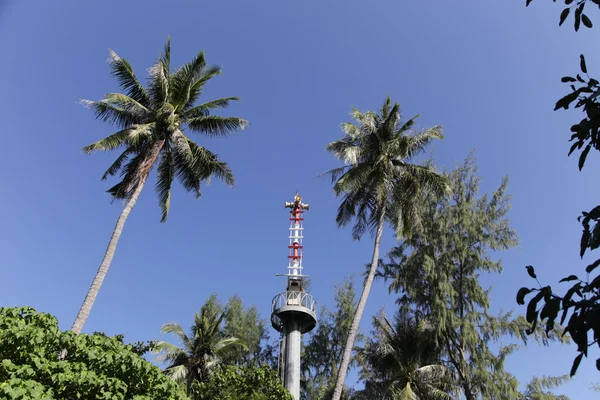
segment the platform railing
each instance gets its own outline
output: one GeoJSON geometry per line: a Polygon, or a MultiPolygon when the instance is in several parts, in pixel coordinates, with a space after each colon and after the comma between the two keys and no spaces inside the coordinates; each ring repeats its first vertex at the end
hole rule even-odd
{"type": "Polygon", "coordinates": [[[288,291],[279,294],[274,297],[272,301],[272,313],[276,310],[285,306],[297,306],[306,308],[314,313],[318,312],[317,311],[317,305],[316,301],[313,296],[308,293],[304,292],[292,291],[288,291]]]}

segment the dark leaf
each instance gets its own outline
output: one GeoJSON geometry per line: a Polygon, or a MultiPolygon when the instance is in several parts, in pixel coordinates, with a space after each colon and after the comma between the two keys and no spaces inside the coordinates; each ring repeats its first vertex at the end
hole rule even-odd
{"type": "Polygon", "coordinates": [[[583,54],[581,54],[580,57],[580,66],[581,70],[583,73],[587,73],[587,69],[585,59],[583,54]]]}
{"type": "Polygon", "coordinates": [[[570,373],[570,375],[572,378],[575,374],[578,368],[580,363],[583,356],[583,353],[580,353],[575,359],[572,366],[570,373]]]}
{"type": "Polygon", "coordinates": [[[550,301],[551,295],[552,295],[552,291],[551,286],[547,286],[541,289],[541,293],[543,296],[546,302],[550,301]]]}
{"type": "Polygon", "coordinates": [[[587,15],[583,14],[582,13],[581,19],[585,27],[586,26],[588,28],[592,28],[593,25],[591,21],[587,15]]]}
{"type": "Polygon", "coordinates": [[[576,82],[576,79],[572,77],[566,76],[561,78],[561,82],[565,83],[568,82],[576,82]]]}
{"type": "Polygon", "coordinates": [[[590,78],[589,81],[589,85],[591,86],[595,86],[599,84],[598,80],[594,79],[595,78],[590,78]]]}
{"type": "Polygon", "coordinates": [[[524,305],[525,303],[524,299],[526,295],[530,293],[531,291],[532,290],[525,287],[523,287],[519,289],[519,290],[516,297],[518,305],[524,305]]]}
{"type": "Polygon", "coordinates": [[[556,105],[554,110],[557,110],[561,108],[568,109],[569,105],[578,98],[579,93],[576,91],[571,93],[570,93],[557,101],[556,105]]]}
{"type": "Polygon", "coordinates": [[[569,152],[568,155],[569,157],[573,152],[574,150],[581,147],[581,144],[584,142],[575,142],[571,147],[569,152]]]}
{"type": "Polygon", "coordinates": [[[555,319],[558,314],[558,312],[560,308],[560,299],[551,299],[550,301],[546,302],[546,303],[542,309],[540,315],[540,319],[542,320],[546,318],[555,319]]]}
{"type": "Polygon", "coordinates": [[[565,4],[567,5],[571,4],[574,0],[565,0],[565,4]]]}
{"type": "Polygon", "coordinates": [[[538,312],[536,311],[537,303],[542,299],[543,295],[544,294],[540,291],[536,296],[532,298],[528,304],[527,308],[526,319],[529,323],[532,323],[537,320],[538,312]]]}
{"type": "Polygon", "coordinates": [[[569,276],[564,278],[559,281],[559,283],[562,282],[566,282],[580,279],[575,275],[571,275],[569,276]]]}
{"type": "Polygon", "coordinates": [[[537,278],[535,272],[534,267],[530,265],[529,265],[525,267],[529,276],[535,279],[537,278]]]}
{"type": "Polygon", "coordinates": [[[581,87],[579,90],[579,92],[584,93],[594,93],[594,92],[591,88],[587,87],[581,87]]]}
{"type": "Polygon", "coordinates": [[[584,228],[584,230],[582,234],[580,245],[580,255],[581,259],[583,257],[588,246],[590,235],[590,233],[589,228],[584,228]]]}
{"type": "Polygon", "coordinates": [[[582,76],[578,74],[577,73],[576,78],[579,82],[583,83],[587,82],[581,77],[582,76]]]}
{"type": "Polygon", "coordinates": [[[600,246],[600,223],[596,223],[593,230],[589,243],[589,247],[592,251],[600,246]]]}
{"type": "Polygon", "coordinates": [[[592,282],[588,285],[592,288],[600,288],[600,275],[598,276],[592,280],[592,282]]]}
{"type": "Polygon", "coordinates": [[[591,264],[586,267],[586,272],[589,273],[593,271],[599,264],[600,266],[600,258],[593,263],[591,264]]]}
{"type": "Polygon", "coordinates": [[[562,325],[564,322],[568,313],[568,308],[563,308],[563,315],[562,313],[560,324],[562,325]]]}
{"type": "Polygon", "coordinates": [[[533,0],[526,0],[526,7],[529,6],[532,1],[533,0]]]}
{"type": "Polygon", "coordinates": [[[568,16],[570,12],[570,8],[568,7],[562,11],[560,15],[560,19],[559,26],[561,26],[564,22],[568,16]]]}
{"type": "Polygon", "coordinates": [[[600,372],[600,358],[596,360],[596,367],[600,372]]]}
{"type": "Polygon", "coordinates": [[[583,9],[583,4],[582,4],[575,10],[574,23],[574,27],[575,31],[578,31],[580,26],[581,20],[581,16],[583,9]]]}
{"type": "Polygon", "coordinates": [[[600,6],[600,0],[591,0],[592,2],[600,6]]]}

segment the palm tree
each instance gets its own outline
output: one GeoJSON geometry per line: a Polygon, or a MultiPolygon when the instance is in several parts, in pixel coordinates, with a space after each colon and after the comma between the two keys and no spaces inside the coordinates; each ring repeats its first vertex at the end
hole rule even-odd
{"type": "Polygon", "coordinates": [[[205,84],[222,71],[219,66],[207,66],[204,53],[200,52],[193,60],[174,72],[170,68],[170,39],[157,63],[150,70],[149,84],[147,89],[138,81],[130,64],[111,50],[109,62],[111,70],[124,93],[109,93],[100,101],[82,100],[82,103],[93,110],[97,118],[116,126],[121,130],[82,149],[87,154],[97,151],[121,150],[120,154],[102,177],[102,181],[120,172],[120,181],[108,191],[114,199],[124,200],[125,206],[118,219],[103,259],[71,329],[75,333],[80,333],[87,319],[112,260],[126,220],[135,204],[154,165],[158,164],[156,189],[162,213],[161,223],[167,219],[171,197],[170,193],[173,181],[176,176],[186,190],[200,197],[200,184],[214,176],[231,186],[235,183],[232,171],[218,156],[188,138],[184,133],[184,128],[210,137],[225,136],[238,129],[244,129],[248,122],[238,117],[225,117],[210,115],[213,110],[226,107],[232,101],[240,100],[235,97],[222,98],[195,105],[205,84]]]}
{"type": "Polygon", "coordinates": [[[416,116],[406,122],[401,121],[399,104],[393,104],[388,96],[379,113],[373,111],[361,112],[356,109],[352,110],[351,115],[357,123],[342,123],[343,136],[340,140],[327,144],[326,149],[344,162],[345,166],[328,171],[334,183],[333,189],[336,196],[342,196],[336,219],[338,226],[342,227],[354,220],[353,238],[358,241],[367,230],[375,235],[374,247],[371,264],[355,314],[345,347],[334,393],[333,400],[339,400],[344,384],[358,328],[372,284],[378,264],[380,243],[386,219],[393,223],[399,235],[410,235],[412,227],[419,224],[418,214],[415,199],[423,190],[431,190],[437,193],[442,193],[449,190],[445,178],[434,172],[431,167],[411,164],[412,159],[423,152],[432,141],[443,137],[441,127],[436,127],[416,133],[411,130],[416,116]]]}
{"type": "Polygon", "coordinates": [[[226,312],[215,308],[208,303],[201,308],[201,312],[195,314],[194,322],[191,328],[191,336],[187,335],[178,323],[169,323],[162,326],[161,333],[170,333],[175,335],[181,343],[181,347],[162,341],[156,343],[153,350],[161,354],[156,358],[162,362],[168,362],[169,364],[165,371],[171,378],[185,387],[188,393],[194,381],[206,382],[212,371],[223,364],[222,359],[236,346],[246,347],[242,340],[234,337],[223,337],[221,330],[221,324],[226,312]]]}
{"type": "Polygon", "coordinates": [[[441,349],[438,345],[433,331],[428,326],[428,322],[422,319],[418,321],[405,313],[397,313],[393,325],[382,315],[373,319],[373,324],[375,328],[374,337],[368,341],[365,347],[357,349],[357,358],[363,368],[360,375],[366,382],[363,397],[368,398],[378,398],[394,400],[420,400],[451,399],[451,372],[441,364],[441,349]]]}

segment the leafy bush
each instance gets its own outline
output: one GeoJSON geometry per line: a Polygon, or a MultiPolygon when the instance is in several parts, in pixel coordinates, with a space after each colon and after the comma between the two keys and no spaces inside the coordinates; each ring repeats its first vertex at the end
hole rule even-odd
{"type": "Polygon", "coordinates": [[[99,333],[75,335],[71,332],[62,332],[58,327],[58,321],[54,316],[39,312],[29,307],[0,309],[0,399],[25,399],[40,400],[63,399],[88,399],[133,400],[156,399],[183,400],[187,398],[178,386],[164,375],[160,369],[140,357],[139,353],[143,351],[139,345],[133,346],[123,344],[122,337],[112,338],[99,333]],[[60,354],[65,349],[66,355],[61,359],[60,354]]]}

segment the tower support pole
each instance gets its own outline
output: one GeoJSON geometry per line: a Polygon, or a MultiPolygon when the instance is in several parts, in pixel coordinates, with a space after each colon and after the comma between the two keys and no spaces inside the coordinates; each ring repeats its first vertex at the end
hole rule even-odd
{"type": "Polygon", "coordinates": [[[286,324],[286,331],[285,368],[285,380],[284,387],[291,393],[295,400],[300,400],[300,358],[301,336],[300,327],[298,321],[292,320],[286,324]]]}

